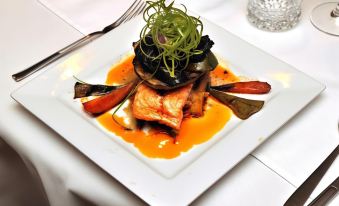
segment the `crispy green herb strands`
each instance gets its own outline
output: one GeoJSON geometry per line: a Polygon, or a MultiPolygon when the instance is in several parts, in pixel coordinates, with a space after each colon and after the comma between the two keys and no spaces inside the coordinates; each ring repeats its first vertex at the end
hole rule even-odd
{"type": "MultiPolygon", "coordinates": [[[[143,17],[147,24],[143,28],[140,34],[140,38],[147,46],[146,39],[145,39],[147,35],[151,35],[153,42],[159,51],[159,55],[154,59],[162,59],[163,62],[171,77],[175,77],[175,69],[178,65],[180,61],[186,63],[182,68],[186,68],[189,62],[189,58],[193,55],[202,53],[202,51],[196,49],[201,39],[203,28],[202,22],[197,18],[188,15],[186,8],[183,4],[184,11],[174,7],[173,6],[173,2],[167,6],[165,4],[165,0],[159,0],[155,2],[147,1],[148,6],[144,12],[143,17]]],[[[148,55],[144,52],[145,55],[148,55]]],[[[142,48],[140,47],[142,52],[142,48]]]]}

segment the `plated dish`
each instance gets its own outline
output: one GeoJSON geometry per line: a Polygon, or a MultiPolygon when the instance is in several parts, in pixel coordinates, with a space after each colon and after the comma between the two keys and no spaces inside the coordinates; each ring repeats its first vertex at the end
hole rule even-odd
{"type": "MultiPolygon", "coordinates": [[[[199,18],[204,26],[204,31],[214,43],[212,51],[226,62],[218,62],[234,73],[268,83],[272,86],[272,90],[267,94],[260,95],[242,94],[236,95],[244,98],[265,101],[265,105],[261,110],[245,120],[241,120],[233,115],[221,129],[217,131],[213,137],[204,143],[194,147],[175,158],[168,159],[147,157],[134,146],[105,128],[99,122],[84,111],[78,99],[74,100],[74,76],[88,83],[94,84],[106,82],[108,73],[115,64],[124,60],[127,54],[134,54],[130,43],[137,41],[140,36],[139,32],[145,24],[142,15],[112,31],[72,54],[49,66],[45,72],[30,81],[12,93],[12,97],[90,159],[109,174],[151,205],[186,205],[191,202],[262,143],[274,132],[291,118],[314,98],[324,89],[323,85],[287,64],[262,51],[203,18],[199,18]]],[[[204,131],[204,128],[197,128],[197,132],[204,131]]]]}
{"type": "Polygon", "coordinates": [[[133,144],[140,152],[148,157],[168,159],[175,158],[188,151],[193,147],[207,141],[223,128],[233,114],[240,119],[245,120],[262,109],[264,101],[244,98],[233,95],[229,93],[252,94],[266,94],[270,92],[272,86],[266,82],[254,81],[242,81],[228,69],[220,65],[217,58],[211,50],[214,44],[213,40],[203,33],[203,24],[199,18],[188,15],[185,7],[179,9],[172,4],[166,5],[164,0],[148,2],[148,6],[143,15],[146,24],[140,31],[140,38],[132,44],[134,53],[123,60],[110,70],[104,84],[91,84],[78,79],[74,87],[74,98],[81,100],[84,111],[97,119],[99,123],[109,131],[122,138],[127,142],[133,144]],[[204,128],[204,130],[197,132],[197,128],[204,128]],[[119,111],[123,115],[116,115],[119,111]]]}

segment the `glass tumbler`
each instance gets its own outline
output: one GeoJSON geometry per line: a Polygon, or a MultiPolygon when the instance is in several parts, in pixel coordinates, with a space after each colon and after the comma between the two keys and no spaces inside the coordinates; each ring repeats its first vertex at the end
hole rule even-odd
{"type": "Polygon", "coordinates": [[[282,31],[290,29],[296,25],[299,22],[301,14],[301,4],[302,0],[249,0],[247,7],[248,12],[247,17],[250,22],[255,26],[260,29],[270,31],[282,31]]]}

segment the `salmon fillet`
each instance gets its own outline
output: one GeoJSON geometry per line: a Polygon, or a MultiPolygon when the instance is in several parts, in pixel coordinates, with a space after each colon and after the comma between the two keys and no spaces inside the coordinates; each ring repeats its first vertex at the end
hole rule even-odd
{"type": "Polygon", "coordinates": [[[179,130],[183,117],[183,108],[186,103],[188,97],[192,88],[192,84],[185,86],[169,92],[163,95],[158,94],[157,91],[141,83],[138,88],[134,98],[132,109],[134,117],[144,120],[149,121],[156,121],[160,123],[168,126],[177,130],[179,130]]]}

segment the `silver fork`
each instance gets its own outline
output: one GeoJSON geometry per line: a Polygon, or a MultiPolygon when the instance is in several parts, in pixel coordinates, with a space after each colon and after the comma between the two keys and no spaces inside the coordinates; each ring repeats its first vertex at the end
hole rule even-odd
{"type": "Polygon", "coordinates": [[[143,0],[135,0],[133,3],[122,16],[113,23],[107,26],[102,30],[91,33],[76,41],[62,49],[54,53],[46,58],[27,68],[19,72],[12,75],[12,78],[17,82],[22,80],[34,73],[40,70],[51,63],[68,54],[78,48],[86,44],[100,36],[112,30],[122,24],[138,15],[143,12],[146,7],[146,2],[143,0]]]}

